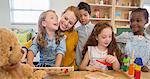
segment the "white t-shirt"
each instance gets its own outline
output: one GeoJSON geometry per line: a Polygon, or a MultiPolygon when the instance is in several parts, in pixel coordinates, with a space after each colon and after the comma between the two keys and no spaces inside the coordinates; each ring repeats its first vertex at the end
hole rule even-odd
{"type": "Polygon", "coordinates": [[[108,54],[107,55],[107,51],[108,50],[104,51],[99,50],[97,46],[88,46],[88,52],[90,61],[89,65],[92,65],[96,67],[97,68],[99,68],[103,70],[108,70],[107,66],[100,63],[95,60],[103,61],[104,63],[104,59],[108,54]]]}

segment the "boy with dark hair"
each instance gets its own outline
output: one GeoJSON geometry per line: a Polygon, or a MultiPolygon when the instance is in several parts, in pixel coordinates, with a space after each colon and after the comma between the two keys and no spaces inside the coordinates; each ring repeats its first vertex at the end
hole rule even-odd
{"type": "Polygon", "coordinates": [[[80,2],[78,6],[78,8],[79,10],[84,9],[86,12],[87,10],[90,15],[91,13],[91,9],[89,4],[88,6],[88,4],[84,2],[80,2]]]}
{"type": "Polygon", "coordinates": [[[94,25],[91,23],[89,17],[90,19],[91,9],[89,4],[88,6],[88,4],[84,2],[80,2],[78,6],[80,16],[79,21],[81,24],[81,26],[80,26],[76,29],[78,33],[78,44],[76,50],[76,61],[78,66],[79,66],[83,57],[82,55],[82,51],[85,44],[91,33],[93,29],[94,25]]]}

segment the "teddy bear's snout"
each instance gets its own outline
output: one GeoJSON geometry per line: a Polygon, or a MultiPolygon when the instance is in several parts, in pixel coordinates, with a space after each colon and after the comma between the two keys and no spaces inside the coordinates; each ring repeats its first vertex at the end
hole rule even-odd
{"type": "Polygon", "coordinates": [[[12,50],[12,53],[9,58],[9,62],[12,64],[20,62],[21,58],[22,58],[23,54],[21,51],[21,49],[17,49],[19,48],[15,49],[9,49],[12,50]]]}

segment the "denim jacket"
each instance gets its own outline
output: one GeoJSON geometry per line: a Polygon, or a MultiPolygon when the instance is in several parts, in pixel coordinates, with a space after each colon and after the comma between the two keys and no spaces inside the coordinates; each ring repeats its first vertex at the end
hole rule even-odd
{"type": "Polygon", "coordinates": [[[54,39],[50,39],[48,36],[48,34],[46,34],[45,39],[48,43],[48,45],[44,48],[40,48],[38,44],[37,43],[36,38],[34,39],[32,44],[30,48],[29,49],[30,51],[31,49],[36,57],[36,55],[39,51],[40,53],[40,62],[38,63],[48,65],[50,66],[53,66],[54,65],[56,60],[54,59],[56,59],[56,55],[59,54],[60,54],[64,55],[66,51],[66,38],[64,37],[61,38],[60,43],[58,46],[55,42],[55,37],[54,39]]]}

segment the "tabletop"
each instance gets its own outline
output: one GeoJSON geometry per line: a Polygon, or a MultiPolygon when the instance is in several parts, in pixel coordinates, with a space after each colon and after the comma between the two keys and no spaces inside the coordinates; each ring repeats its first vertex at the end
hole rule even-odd
{"type": "MultiPolygon", "coordinates": [[[[59,75],[55,76],[57,75],[49,76],[48,79],[86,79],[85,76],[86,75],[93,73],[94,72],[86,71],[74,71],[68,76],[57,76],[59,75]]],[[[128,76],[121,72],[112,71],[108,71],[106,72],[101,72],[109,75],[110,75],[114,77],[114,79],[132,79],[128,77],[128,76]]],[[[150,79],[150,72],[141,72],[141,79],[150,79]]]]}

